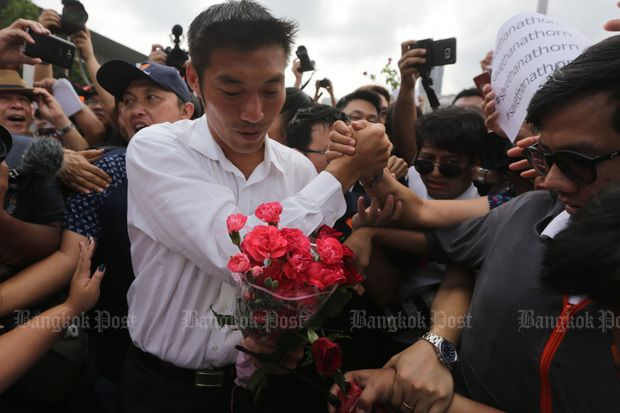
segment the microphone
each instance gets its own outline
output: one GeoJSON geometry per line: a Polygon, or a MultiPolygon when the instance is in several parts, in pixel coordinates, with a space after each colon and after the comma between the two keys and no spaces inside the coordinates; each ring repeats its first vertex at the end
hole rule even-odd
{"type": "Polygon", "coordinates": [[[64,151],[62,146],[57,140],[50,138],[37,138],[23,155],[21,165],[17,168],[10,171],[10,176],[15,179],[18,177],[26,177],[36,179],[46,179],[56,177],[60,171],[62,167],[64,155],[64,151]]]}

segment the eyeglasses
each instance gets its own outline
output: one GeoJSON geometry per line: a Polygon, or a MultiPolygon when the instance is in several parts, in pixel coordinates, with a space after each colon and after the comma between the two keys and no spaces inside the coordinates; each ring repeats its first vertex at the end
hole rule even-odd
{"type": "Polygon", "coordinates": [[[536,144],[524,149],[524,154],[534,169],[539,175],[546,176],[549,172],[553,164],[556,164],[562,173],[570,180],[579,185],[588,185],[596,181],[597,177],[597,170],[596,165],[600,162],[612,159],[620,154],[620,149],[605,155],[594,157],[588,156],[574,151],[566,150],[560,150],[554,153],[544,153],[536,144]]]}
{"type": "Polygon", "coordinates": [[[310,148],[302,150],[305,153],[313,153],[318,154],[325,155],[327,149],[322,150],[312,149],[308,149],[310,148]]]}
{"type": "Polygon", "coordinates": [[[458,176],[464,172],[464,168],[457,164],[449,163],[436,163],[430,160],[422,159],[416,159],[414,162],[414,166],[417,171],[421,175],[425,175],[429,174],[434,170],[435,166],[438,166],[440,174],[447,178],[452,178],[458,176]]]}

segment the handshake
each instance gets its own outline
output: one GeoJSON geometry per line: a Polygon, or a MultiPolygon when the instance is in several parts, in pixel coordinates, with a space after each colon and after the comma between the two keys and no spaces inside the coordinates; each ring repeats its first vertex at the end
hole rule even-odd
{"type": "Polygon", "coordinates": [[[362,120],[353,122],[349,125],[341,121],[334,122],[330,137],[330,142],[326,154],[329,164],[326,170],[338,178],[346,191],[357,181],[365,188],[369,189],[376,184],[381,177],[390,157],[392,146],[387,136],[383,125],[362,120]]]}

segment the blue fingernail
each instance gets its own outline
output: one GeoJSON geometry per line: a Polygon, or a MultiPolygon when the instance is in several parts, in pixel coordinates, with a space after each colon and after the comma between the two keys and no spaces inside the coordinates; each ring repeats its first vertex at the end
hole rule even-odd
{"type": "Polygon", "coordinates": [[[103,272],[105,271],[105,266],[104,264],[100,264],[97,269],[98,271],[103,272]]]}

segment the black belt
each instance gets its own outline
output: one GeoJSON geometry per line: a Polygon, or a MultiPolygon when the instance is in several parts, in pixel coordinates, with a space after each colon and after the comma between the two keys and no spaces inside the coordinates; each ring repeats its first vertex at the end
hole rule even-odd
{"type": "Polygon", "coordinates": [[[193,383],[196,387],[209,388],[215,389],[220,388],[231,387],[235,376],[235,365],[230,365],[217,369],[200,369],[196,370],[183,368],[176,366],[169,362],[164,361],[149,353],[143,351],[135,346],[131,346],[133,353],[139,360],[153,370],[157,371],[165,376],[189,383],[193,383]]]}

